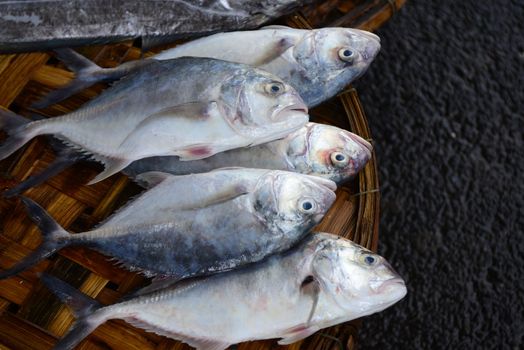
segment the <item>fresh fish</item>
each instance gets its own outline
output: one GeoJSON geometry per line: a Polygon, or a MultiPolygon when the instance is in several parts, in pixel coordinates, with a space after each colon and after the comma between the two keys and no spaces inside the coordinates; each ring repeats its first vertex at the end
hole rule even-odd
{"type": "MultiPolygon", "coordinates": [[[[371,156],[372,147],[370,143],[355,134],[343,129],[328,125],[313,123],[308,124],[284,138],[249,148],[239,148],[220,153],[202,160],[186,161],[181,161],[175,156],[145,158],[132,163],[122,171],[127,175],[133,177],[145,172],[154,171],[166,172],[178,175],[207,172],[221,167],[239,167],[284,170],[323,177],[341,184],[355,176],[365,165],[371,156]]],[[[51,138],[50,142],[59,155],[46,169],[4,192],[4,196],[11,197],[19,194],[26,190],[43,182],[70,166],[86,158],[86,156],[65,148],[58,141],[51,138]]]]}
{"type": "Polygon", "coordinates": [[[335,95],[365,72],[380,49],[380,41],[378,36],[366,31],[348,28],[325,28],[310,30],[295,29],[283,26],[270,26],[259,30],[222,33],[192,41],[160,53],[147,59],[127,62],[115,68],[102,68],[70,49],[59,50],[56,55],[72,70],[76,72],[76,78],[71,83],[60,89],[54,91],[41,101],[37,102],[34,106],[39,108],[55,103],[100,81],[112,81],[127,74],[152,60],[162,60],[185,56],[208,57],[247,64],[260,68],[278,76],[295,88],[309,107],[315,106],[335,95]]]}
{"type": "Polygon", "coordinates": [[[181,161],[176,157],[155,157],[138,160],[129,165],[123,172],[127,175],[133,177],[145,172],[154,171],[166,172],[178,175],[207,172],[217,168],[233,166],[284,170],[327,178],[340,184],[355,176],[365,165],[370,158],[372,148],[371,144],[357,135],[345,130],[333,126],[315,123],[308,124],[284,138],[250,148],[241,148],[220,153],[205,159],[186,162],[181,161]]]}
{"type": "Polygon", "coordinates": [[[74,234],[67,233],[40,207],[28,198],[22,199],[30,215],[43,233],[43,242],[37,250],[9,270],[0,272],[0,279],[16,274],[66,246],[85,245],[114,258],[127,268],[140,271],[149,276],[172,276],[171,281],[198,275],[203,275],[231,269],[244,264],[260,260],[269,255],[289,249],[320,221],[334,201],[336,186],[334,182],[317,177],[280,171],[235,168],[219,170],[208,173],[180,176],[157,172],[142,174],[138,179],[152,188],[123,208],[98,227],[90,231],[74,234]]]}
{"type": "Polygon", "coordinates": [[[200,279],[188,281],[109,306],[103,306],[65,283],[49,275],[42,275],[42,282],[71,308],[77,319],[68,333],[56,345],[55,350],[71,349],[101,324],[111,319],[122,319],[139,328],[182,341],[200,350],[222,350],[233,344],[253,340],[280,338],[279,344],[291,344],[308,336],[321,329],[380,311],[392,305],[404,297],[407,291],[403,280],[383,258],[346,239],[326,233],[311,234],[296,247],[286,254],[275,255],[264,261],[245,268],[200,279]]]}
{"type": "Polygon", "coordinates": [[[0,148],[0,159],[4,159],[34,137],[45,134],[52,134],[64,140],[73,147],[82,150],[105,165],[105,170],[90,182],[95,183],[121,170],[135,160],[147,157],[164,155],[177,155],[182,160],[202,159],[229,149],[260,144],[284,137],[303,126],[308,121],[307,108],[295,90],[277,77],[246,65],[205,58],[181,58],[165,61],[151,60],[149,64],[134,72],[76,111],[63,116],[36,121],[21,125],[9,112],[0,111],[0,123],[11,136],[0,148]]]}
{"type": "Polygon", "coordinates": [[[45,50],[60,47],[70,47],[74,45],[85,45],[102,44],[137,38],[141,38],[143,48],[174,41],[174,39],[192,37],[222,31],[254,28],[270,20],[288,13],[297,7],[308,4],[311,0],[188,0],[162,1],[118,0],[114,1],[98,0],[70,0],[66,1],[56,0],[25,0],[21,1],[0,1],[0,53],[45,50]]]}

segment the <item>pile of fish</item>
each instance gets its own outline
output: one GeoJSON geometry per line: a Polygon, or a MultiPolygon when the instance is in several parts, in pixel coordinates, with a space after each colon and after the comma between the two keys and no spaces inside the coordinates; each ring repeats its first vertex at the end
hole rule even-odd
{"type": "Polygon", "coordinates": [[[104,70],[69,48],[57,50],[56,55],[77,75],[66,87],[55,91],[37,104],[39,108],[61,100],[97,82],[115,81],[112,86],[77,110],[59,117],[27,119],[6,110],[0,110],[0,126],[10,135],[0,147],[0,159],[5,159],[37,135],[52,135],[58,158],[49,168],[6,193],[14,196],[78,161],[88,159],[101,162],[106,168],[89,183],[99,182],[121,170],[147,189],[89,232],[70,234],[36,203],[21,196],[29,214],[43,235],[42,245],[12,268],[0,273],[0,279],[11,277],[67,246],[84,245],[113,258],[120,265],[154,278],[150,284],[110,306],[103,306],[50,275],[43,274],[41,280],[74,311],[77,321],[55,349],[71,349],[105,320],[120,318],[143,329],[180,340],[201,350],[218,350],[248,340],[280,338],[279,344],[291,344],[321,329],[382,310],[400,300],[407,292],[403,281],[383,258],[346,239],[326,233],[311,232],[335,201],[337,185],[350,180],[371,158],[372,146],[359,136],[336,127],[308,122],[308,108],[327,100],[364,73],[380,48],[378,36],[361,30],[342,28],[303,30],[274,26],[252,31],[221,33],[184,44],[155,56],[104,70]]]}

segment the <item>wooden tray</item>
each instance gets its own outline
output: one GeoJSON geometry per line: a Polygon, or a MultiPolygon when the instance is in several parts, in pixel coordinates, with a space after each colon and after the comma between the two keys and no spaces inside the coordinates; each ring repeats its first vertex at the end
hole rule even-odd
{"type": "MultiPolygon", "coordinates": [[[[69,328],[73,319],[69,312],[39,281],[36,273],[44,270],[64,280],[105,304],[113,303],[123,295],[145,283],[144,277],[116,267],[104,256],[87,248],[65,248],[57,254],[15,277],[0,281],[0,349],[49,349],[69,328]]],[[[83,185],[102,168],[95,165],[78,164],[25,193],[41,205],[64,227],[73,232],[85,231],[109,215],[141,189],[120,173],[92,186],[83,185]]],[[[338,189],[336,202],[317,229],[341,235],[376,251],[378,239],[379,197],[375,154],[356,180],[338,189]]],[[[29,53],[13,55],[0,55],[0,105],[22,115],[29,115],[34,112],[29,106],[50,91],[68,82],[74,76],[48,53],[29,53]]],[[[316,6],[311,6],[278,22],[301,28],[335,25],[357,27],[371,30],[375,29],[388,19],[405,1],[326,1],[316,6]]],[[[40,242],[40,232],[27,216],[19,199],[0,199],[0,269],[7,269],[37,247],[40,242]]],[[[118,320],[107,322],[98,328],[79,345],[77,349],[185,349],[189,347],[174,340],[143,331],[118,320]]],[[[313,121],[335,125],[352,131],[367,139],[372,139],[367,122],[356,91],[350,87],[338,96],[311,111],[313,121]]],[[[0,191],[9,188],[46,167],[55,158],[44,137],[38,138],[6,160],[0,162],[0,191]]],[[[300,349],[354,349],[360,324],[357,320],[323,330],[303,341],[279,348],[300,349]]],[[[101,66],[108,67],[139,58],[142,52],[130,42],[120,44],[82,48],[81,52],[101,66]]],[[[99,84],[58,104],[37,112],[50,118],[73,110],[99,93],[105,85],[99,84]]],[[[239,344],[239,349],[271,349],[278,347],[275,340],[239,344]]]]}

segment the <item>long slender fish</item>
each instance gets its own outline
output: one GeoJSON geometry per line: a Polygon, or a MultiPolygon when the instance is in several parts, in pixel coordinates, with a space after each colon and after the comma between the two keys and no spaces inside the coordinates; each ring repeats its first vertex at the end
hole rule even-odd
{"type": "Polygon", "coordinates": [[[125,63],[115,68],[103,69],[72,50],[62,49],[57,51],[58,57],[72,70],[76,72],[76,77],[71,83],[60,89],[54,91],[33,106],[40,108],[55,103],[100,81],[113,81],[131,72],[152,60],[163,60],[186,56],[207,57],[248,64],[277,75],[296,89],[309,107],[315,106],[335,95],[366,71],[380,49],[380,41],[378,36],[366,31],[348,28],[325,28],[310,30],[295,29],[283,26],[270,26],[259,30],[221,33],[198,39],[162,52],[150,58],[125,63]]]}
{"type": "Polygon", "coordinates": [[[49,0],[24,0],[22,1],[0,1],[0,53],[43,50],[59,47],[70,47],[74,45],[96,45],[136,38],[141,38],[143,49],[159,44],[171,42],[175,39],[191,37],[222,31],[254,28],[270,20],[288,13],[297,7],[312,2],[312,0],[180,0],[162,1],[122,0],[103,0],[49,0]]]}
{"type": "Polygon", "coordinates": [[[280,338],[279,344],[290,344],[306,337],[321,329],[380,311],[392,305],[404,297],[407,291],[403,280],[383,258],[348,240],[327,233],[318,233],[309,236],[287,254],[275,255],[264,261],[245,268],[196,280],[191,280],[119,303],[107,306],[103,306],[61,281],[49,275],[42,275],[43,283],[72,309],[77,319],[71,329],[56,345],[55,350],[71,349],[100,325],[111,319],[122,319],[137,327],[184,342],[200,350],[222,350],[233,344],[253,340],[280,338]]]}
{"type": "Polygon", "coordinates": [[[127,268],[140,271],[149,276],[171,276],[170,281],[227,270],[262,259],[269,255],[289,249],[320,221],[334,201],[336,186],[334,182],[317,177],[280,171],[235,168],[219,170],[208,173],[182,176],[154,172],[141,175],[138,179],[152,187],[138,198],[120,210],[97,228],[83,233],[71,234],[63,229],[40,207],[28,198],[22,199],[30,215],[43,233],[43,243],[34,252],[12,268],[0,273],[0,279],[16,274],[66,246],[85,245],[114,258],[127,268]]]}
{"type": "Polygon", "coordinates": [[[0,159],[4,159],[37,135],[52,134],[64,140],[73,147],[80,149],[105,165],[105,170],[90,182],[95,183],[121,170],[135,160],[153,156],[177,155],[183,160],[201,159],[223,151],[239,147],[256,145],[284,137],[308,122],[307,107],[293,88],[274,75],[246,65],[205,58],[180,58],[166,61],[151,60],[148,65],[137,70],[76,111],[59,117],[40,120],[20,125],[19,120],[6,111],[0,111],[0,127],[4,127],[11,136],[0,148],[0,159]]]}

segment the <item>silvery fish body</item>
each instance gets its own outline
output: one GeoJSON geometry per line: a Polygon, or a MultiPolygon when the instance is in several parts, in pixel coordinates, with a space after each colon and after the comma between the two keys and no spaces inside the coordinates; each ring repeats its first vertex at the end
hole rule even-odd
{"type": "Polygon", "coordinates": [[[184,278],[227,270],[262,259],[271,254],[289,249],[320,221],[334,201],[336,185],[331,181],[316,177],[280,171],[236,168],[219,170],[209,173],[179,176],[154,172],[140,175],[139,180],[152,187],[93,230],[72,235],[61,228],[40,206],[28,199],[24,199],[30,215],[39,226],[44,238],[41,246],[30,255],[12,268],[0,273],[0,279],[12,276],[66,246],[85,245],[112,257],[131,270],[138,270],[148,275],[172,276],[171,281],[184,278]]]}
{"type": "Polygon", "coordinates": [[[143,48],[173,41],[178,38],[184,38],[212,33],[219,31],[254,28],[270,20],[290,12],[297,7],[312,2],[303,0],[187,0],[165,1],[117,0],[108,1],[104,0],[57,0],[51,1],[31,0],[0,2],[0,53],[27,51],[48,50],[53,48],[110,43],[128,39],[141,38],[143,48]]]}
{"type": "Polygon", "coordinates": [[[61,100],[99,81],[112,81],[121,77],[152,60],[162,60],[185,56],[200,57],[208,57],[247,64],[265,70],[278,76],[296,89],[309,107],[313,107],[334,96],[366,71],[380,49],[380,41],[378,36],[366,31],[348,28],[325,28],[309,30],[295,29],[283,26],[270,26],[254,31],[244,31],[215,34],[180,45],[143,60],[127,62],[115,68],[103,69],[72,50],[61,50],[57,52],[59,58],[76,72],[76,79],[63,88],[54,91],[41,101],[35,104],[35,107],[43,107],[61,100]]]}
{"type": "Polygon", "coordinates": [[[246,65],[205,58],[180,58],[166,61],[153,61],[137,70],[108,89],[101,95],[75,111],[60,117],[45,119],[19,125],[9,125],[11,117],[5,110],[0,113],[0,122],[11,136],[0,148],[0,159],[4,159],[35,136],[49,134],[57,136],[76,148],[86,152],[105,165],[105,170],[90,183],[99,181],[121,170],[135,160],[153,156],[177,155],[184,160],[201,159],[229,149],[255,145],[281,138],[303,126],[308,121],[307,108],[294,89],[273,75],[246,65]]]}
{"type": "Polygon", "coordinates": [[[43,276],[44,283],[75,311],[78,320],[67,335],[59,341],[55,349],[71,349],[99,325],[110,319],[122,319],[140,328],[182,341],[200,350],[222,350],[235,343],[253,340],[280,338],[279,344],[289,344],[304,338],[321,329],[380,311],[392,305],[405,296],[406,288],[402,279],[383,258],[348,240],[330,234],[318,233],[309,236],[287,254],[275,255],[264,261],[246,268],[183,283],[151,293],[147,293],[127,301],[103,307],[51,276],[43,276]],[[79,308],[78,305],[90,305],[86,308],[79,308]]]}
{"type": "Polygon", "coordinates": [[[367,31],[349,28],[324,28],[309,30],[292,28],[281,26],[269,26],[256,31],[222,33],[192,41],[157,54],[153,58],[159,60],[185,56],[210,57],[252,65],[277,75],[296,89],[309,107],[315,106],[335,95],[365,72],[380,49],[379,37],[367,31]]]}
{"type": "Polygon", "coordinates": [[[343,129],[328,125],[313,123],[309,124],[281,139],[249,148],[240,148],[220,153],[202,160],[188,161],[181,161],[176,157],[155,157],[142,159],[134,162],[124,169],[124,174],[134,177],[144,172],[155,171],[167,172],[178,175],[207,172],[222,167],[234,167],[259,168],[285,170],[305,174],[323,177],[341,184],[355,176],[365,165],[370,158],[372,148],[371,144],[357,135],[343,129]]]}

